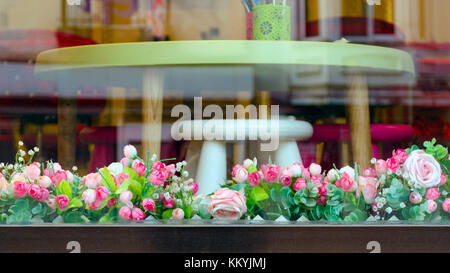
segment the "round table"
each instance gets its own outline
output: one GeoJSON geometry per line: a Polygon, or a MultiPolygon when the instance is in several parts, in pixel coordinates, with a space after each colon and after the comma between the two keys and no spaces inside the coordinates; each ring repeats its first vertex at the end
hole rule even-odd
{"type": "Polygon", "coordinates": [[[74,150],[62,148],[73,145],[75,137],[73,127],[73,108],[77,106],[70,98],[80,84],[94,85],[107,82],[119,86],[128,86],[138,83],[143,91],[143,149],[157,153],[160,149],[163,96],[164,67],[179,66],[254,66],[255,77],[260,79],[257,89],[269,90],[273,80],[279,80],[277,74],[287,73],[297,66],[325,66],[340,69],[349,76],[349,101],[348,109],[354,155],[354,159],[363,166],[368,166],[371,158],[371,144],[367,78],[366,73],[378,72],[404,76],[406,73],[412,79],[415,72],[413,60],[407,52],[395,49],[347,43],[284,41],[229,41],[197,41],[151,42],[93,45],[51,50],[39,54],[35,73],[41,78],[58,81],[66,90],[60,93],[62,103],[58,103],[61,109],[59,122],[65,122],[65,129],[59,132],[59,142],[58,161],[74,159],[74,150]],[[123,67],[129,72],[134,71],[133,76],[123,77],[123,67]],[[267,77],[270,73],[274,78],[267,77]],[[265,89],[265,83],[270,87],[265,89]]]}

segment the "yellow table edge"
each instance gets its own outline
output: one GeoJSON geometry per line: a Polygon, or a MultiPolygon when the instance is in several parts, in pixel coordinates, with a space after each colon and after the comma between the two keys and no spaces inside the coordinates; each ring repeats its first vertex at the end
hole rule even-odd
{"type": "Polygon", "coordinates": [[[369,68],[411,73],[415,75],[415,67],[411,55],[405,51],[384,47],[348,43],[332,42],[278,41],[244,41],[222,40],[220,41],[185,41],[163,42],[144,42],[107,44],[73,47],[44,51],[38,55],[35,70],[36,74],[61,70],[84,68],[143,66],[203,65],[240,65],[263,64],[293,64],[339,66],[369,68]]]}

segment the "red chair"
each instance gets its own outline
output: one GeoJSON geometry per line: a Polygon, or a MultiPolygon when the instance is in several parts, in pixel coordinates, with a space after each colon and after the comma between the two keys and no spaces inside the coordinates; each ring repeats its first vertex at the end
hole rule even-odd
{"type": "MultiPolygon", "coordinates": [[[[397,148],[401,148],[400,144],[413,140],[415,133],[414,128],[408,125],[396,124],[372,124],[371,127],[372,145],[373,157],[378,159],[383,158],[385,159],[392,156],[392,151],[397,148]],[[383,154],[381,154],[378,144],[383,145],[383,154]]],[[[317,124],[312,126],[314,131],[312,138],[307,142],[299,142],[299,146],[301,147],[304,164],[307,165],[316,161],[315,144],[325,142],[325,145],[342,142],[349,142],[351,138],[350,129],[349,125],[345,124],[343,125],[337,124],[327,125],[317,124]],[[313,151],[311,148],[312,144],[314,147],[313,151]],[[306,151],[310,151],[307,155],[306,151]]],[[[323,158],[329,160],[324,160],[324,166],[333,168],[332,163],[340,164],[340,158],[335,156],[341,152],[338,150],[334,150],[329,147],[324,148],[324,152],[323,158]]]]}

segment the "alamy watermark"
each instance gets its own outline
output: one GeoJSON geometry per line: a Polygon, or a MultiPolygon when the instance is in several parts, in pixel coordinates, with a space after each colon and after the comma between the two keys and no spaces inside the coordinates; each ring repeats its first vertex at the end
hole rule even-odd
{"type": "Polygon", "coordinates": [[[225,110],[225,114],[221,107],[217,105],[208,105],[203,108],[203,102],[201,97],[194,97],[194,112],[192,116],[191,108],[186,105],[178,105],[174,107],[171,112],[171,117],[175,117],[180,118],[171,126],[171,135],[173,139],[177,141],[182,140],[233,141],[258,140],[269,142],[267,143],[261,143],[261,151],[276,151],[279,146],[279,138],[280,134],[279,121],[279,105],[274,105],[270,106],[270,119],[267,115],[269,108],[266,104],[257,106],[253,105],[226,105],[225,110]]]}

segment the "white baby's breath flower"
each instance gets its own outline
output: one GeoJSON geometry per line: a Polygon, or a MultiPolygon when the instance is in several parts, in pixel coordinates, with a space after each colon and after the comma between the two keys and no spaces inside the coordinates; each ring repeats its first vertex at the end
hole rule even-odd
{"type": "Polygon", "coordinates": [[[182,165],[185,166],[187,165],[187,162],[186,161],[182,161],[182,165]]]}
{"type": "Polygon", "coordinates": [[[401,202],[400,204],[400,208],[405,208],[406,206],[404,202],[401,202]]]}
{"type": "Polygon", "coordinates": [[[442,194],[443,196],[447,196],[448,194],[448,192],[444,190],[443,189],[442,194]]]}
{"type": "Polygon", "coordinates": [[[22,150],[20,150],[20,154],[21,156],[25,156],[26,154],[26,152],[22,150]]]}
{"type": "Polygon", "coordinates": [[[18,144],[18,146],[23,146],[25,144],[21,141],[19,141],[18,144]]]}
{"type": "Polygon", "coordinates": [[[392,175],[392,171],[390,170],[388,170],[387,173],[388,175],[392,175]]]}
{"type": "Polygon", "coordinates": [[[159,199],[159,196],[156,192],[154,195],[153,193],[153,197],[152,195],[153,199],[157,200],[155,199],[159,199]]]}
{"type": "Polygon", "coordinates": [[[33,155],[36,153],[32,150],[29,150],[28,153],[31,157],[33,155]]]}
{"type": "Polygon", "coordinates": [[[75,173],[78,169],[78,167],[77,166],[73,166],[72,169],[75,173]]]}
{"type": "Polygon", "coordinates": [[[12,170],[14,167],[11,163],[9,166],[8,164],[8,169],[12,170]]]}
{"type": "Polygon", "coordinates": [[[157,155],[155,154],[153,154],[151,158],[151,161],[155,161],[157,159],[157,155]]]}
{"type": "Polygon", "coordinates": [[[392,212],[392,208],[390,207],[388,207],[384,210],[389,214],[393,213],[392,212]]]}
{"type": "Polygon", "coordinates": [[[399,168],[396,172],[396,175],[401,176],[402,174],[402,172],[399,168]]]}
{"type": "Polygon", "coordinates": [[[40,149],[38,147],[34,147],[34,150],[35,152],[39,152],[40,149]]]}
{"type": "Polygon", "coordinates": [[[24,158],[23,157],[19,157],[18,160],[19,162],[23,162],[24,160],[24,158]]]}
{"type": "Polygon", "coordinates": [[[166,199],[170,199],[170,195],[169,192],[165,192],[164,195],[165,200],[166,199]]]}
{"type": "Polygon", "coordinates": [[[377,206],[375,206],[371,209],[375,212],[379,211],[378,210],[377,206]]]}
{"type": "Polygon", "coordinates": [[[4,163],[0,163],[0,168],[3,168],[5,166],[4,163]]]}
{"type": "Polygon", "coordinates": [[[189,176],[189,172],[188,171],[184,171],[183,173],[183,177],[188,177],[189,176]]]}
{"type": "Polygon", "coordinates": [[[377,161],[376,158],[372,158],[370,162],[372,164],[376,164],[377,161]]]}

